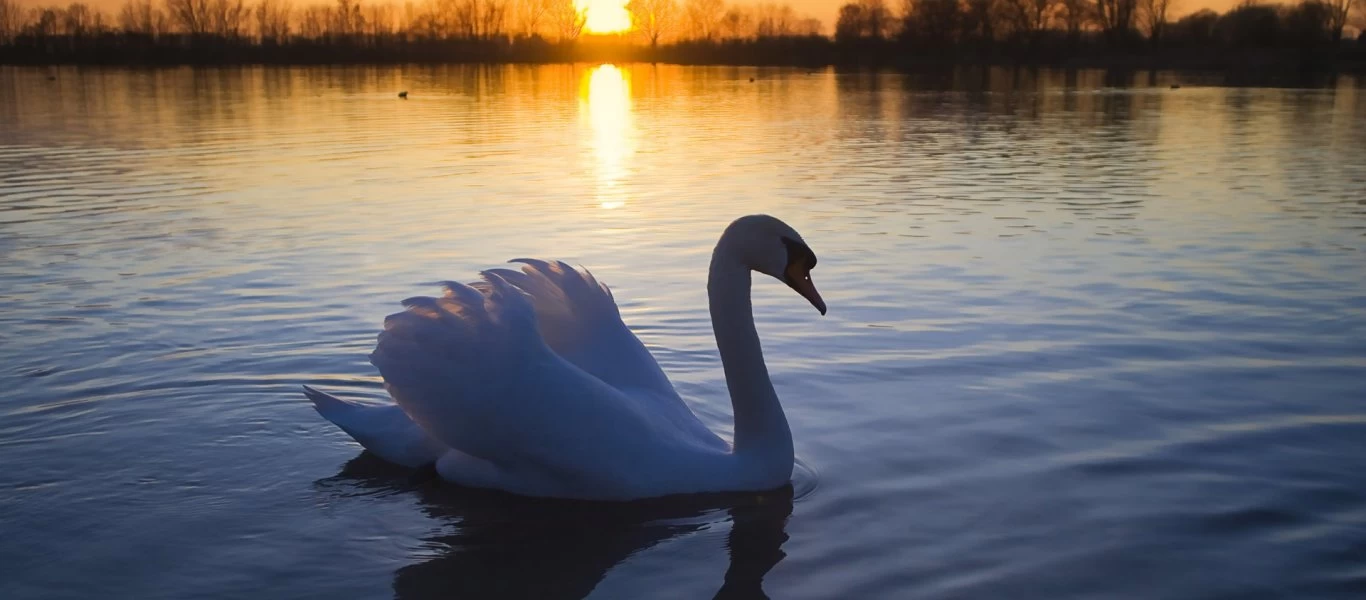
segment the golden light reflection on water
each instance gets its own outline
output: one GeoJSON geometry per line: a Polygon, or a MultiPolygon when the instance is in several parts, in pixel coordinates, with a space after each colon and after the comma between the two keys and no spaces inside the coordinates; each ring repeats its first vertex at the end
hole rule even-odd
{"type": "Polygon", "coordinates": [[[631,112],[631,86],[629,73],[610,64],[604,64],[589,70],[582,79],[579,92],[581,114],[585,115],[592,133],[592,144],[596,161],[595,169],[597,176],[597,198],[601,207],[607,209],[619,208],[625,205],[628,196],[622,184],[629,171],[629,160],[635,151],[634,128],[631,112]]]}

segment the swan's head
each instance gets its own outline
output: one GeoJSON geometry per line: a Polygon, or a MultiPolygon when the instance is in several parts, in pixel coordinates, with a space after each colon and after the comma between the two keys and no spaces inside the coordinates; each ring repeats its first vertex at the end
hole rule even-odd
{"type": "Polygon", "coordinates": [[[810,272],[817,262],[815,254],[794,229],[779,219],[766,215],[751,215],[737,219],[728,226],[718,246],[751,270],[766,274],[782,281],[809,301],[822,315],[826,315],[826,306],[811,280],[810,272]]]}

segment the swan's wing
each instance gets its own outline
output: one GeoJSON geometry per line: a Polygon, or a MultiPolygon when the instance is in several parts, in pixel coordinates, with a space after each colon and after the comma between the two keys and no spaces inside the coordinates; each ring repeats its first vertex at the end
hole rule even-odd
{"type": "Polygon", "coordinates": [[[562,262],[531,259],[517,259],[512,262],[525,263],[521,271],[494,268],[491,272],[526,293],[534,307],[537,324],[547,346],[561,357],[607,384],[617,388],[647,390],[666,398],[677,398],[672,385],[651,354],[623,322],[610,290],[585,269],[581,271],[562,262]]]}
{"type": "Polygon", "coordinates": [[[653,417],[631,397],[578,368],[547,348],[537,327],[535,311],[527,296],[493,272],[484,272],[484,281],[469,286],[448,281],[444,298],[418,297],[403,301],[408,310],[388,317],[370,361],[379,369],[393,398],[420,428],[442,444],[510,470],[533,469],[538,473],[570,474],[577,479],[592,475],[579,472],[587,465],[620,464],[631,459],[632,449],[648,443],[659,428],[650,427],[653,417]]]}

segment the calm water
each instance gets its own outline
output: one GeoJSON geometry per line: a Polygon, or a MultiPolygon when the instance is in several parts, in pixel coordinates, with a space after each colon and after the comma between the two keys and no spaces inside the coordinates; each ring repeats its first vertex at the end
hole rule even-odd
{"type": "Polygon", "coordinates": [[[1099,73],[968,72],[941,77],[657,67],[180,69],[171,71],[0,69],[0,598],[596,597],[953,598],[1362,598],[1366,583],[1366,87],[1348,78],[1324,89],[1168,88],[1172,75],[1118,79],[1099,73]],[[756,285],[758,327],[804,463],[791,492],[612,507],[522,501],[419,481],[367,459],[297,393],[304,382],[353,398],[386,398],[367,356],[383,316],[432,286],[526,254],[583,263],[614,288],[624,315],[707,423],[729,433],[729,405],[706,311],[704,281],[711,245],[732,217],[768,211],[799,228],[821,258],[814,275],[831,308],[825,319],[776,281],[756,285]]]}

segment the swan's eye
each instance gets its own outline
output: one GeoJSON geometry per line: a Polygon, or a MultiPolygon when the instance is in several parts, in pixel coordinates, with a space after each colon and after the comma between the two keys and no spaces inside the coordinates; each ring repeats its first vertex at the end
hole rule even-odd
{"type": "Polygon", "coordinates": [[[784,237],[782,239],[788,250],[787,264],[783,272],[783,281],[802,296],[810,301],[812,305],[818,309],[822,315],[826,314],[826,306],[810,278],[810,270],[816,265],[816,257],[809,247],[802,243],[784,237]]]}
{"type": "Polygon", "coordinates": [[[791,278],[795,267],[799,267],[803,276],[794,279],[809,278],[809,271],[817,265],[817,259],[813,251],[805,244],[785,236],[781,238],[787,249],[787,266],[785,270],[785,275],[791,278]]]}

